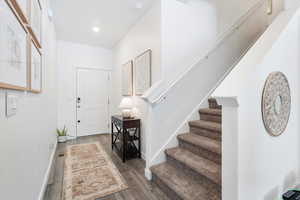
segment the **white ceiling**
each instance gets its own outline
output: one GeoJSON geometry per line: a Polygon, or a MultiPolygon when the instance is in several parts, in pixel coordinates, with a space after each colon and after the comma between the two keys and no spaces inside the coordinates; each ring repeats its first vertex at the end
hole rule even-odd
{"type": "Polygon", "coordinates": [[[144,14],[152,5],[155,0],[51,0],[51,5],[53,12],[53,17],[58,39],[63,40],[100,46],[108,48],[112,48],[130,29],[144,14]],[[93,32],[92,27],[97,26],[101,29],[98,33],[93,32]],[[142,8],[138,8],[137,3],[142,3],[142,8]]]}

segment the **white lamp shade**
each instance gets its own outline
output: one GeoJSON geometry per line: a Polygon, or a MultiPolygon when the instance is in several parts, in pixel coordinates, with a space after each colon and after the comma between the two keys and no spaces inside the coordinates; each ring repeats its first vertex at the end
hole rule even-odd
{"type": "Polygon", "coordinates": [[[131,109],[133,106],[133,102],[131,98],[127,97],[123,98],[119,106],[119,108],[124,109],[131,109]]]}

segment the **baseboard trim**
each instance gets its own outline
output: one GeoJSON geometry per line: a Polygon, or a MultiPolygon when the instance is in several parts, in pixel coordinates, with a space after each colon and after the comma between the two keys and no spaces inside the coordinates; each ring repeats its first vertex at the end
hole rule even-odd
{"type": "Polygon", "coordinates": [[[47,188],[48,184],[48,182],[51,171],[52,166],[54,161],[55,155],[57,148],[57,144],[58,146],[57,140],[54,145],[54,147],[50,157],[48,167],[44,177],[44,179],[40,192],[38,199],[39,200],[43,200],[44,198],[45,192],[47,188]]]}
{"type": "Polygon", "coordinates": [[[147,179],[147,180],[151,181],[152,179],[152,173],[150,169],[149,168],[145,168],[145,176],[147,179]]]}

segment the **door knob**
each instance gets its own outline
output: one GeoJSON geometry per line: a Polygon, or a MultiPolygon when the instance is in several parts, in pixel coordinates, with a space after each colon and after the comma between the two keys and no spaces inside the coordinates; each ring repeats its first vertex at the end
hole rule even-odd
{"type": "Polygon", "coordinates": [[[79,120],[76,122],[80,123],[82,121],[79,120]]]}

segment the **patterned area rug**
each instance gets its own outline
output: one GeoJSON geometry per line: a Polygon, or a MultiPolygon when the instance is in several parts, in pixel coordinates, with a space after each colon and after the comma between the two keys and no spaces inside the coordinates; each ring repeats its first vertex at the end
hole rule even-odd
{"type": "Polygon", "coordinates": [[[100,144],[101,143],[95,143],[83,144],[67,146],[66,155],[64,174],[64,200],[93,200],[127,189],[128,187],[125,181],[118,170],[100,144]]]}

